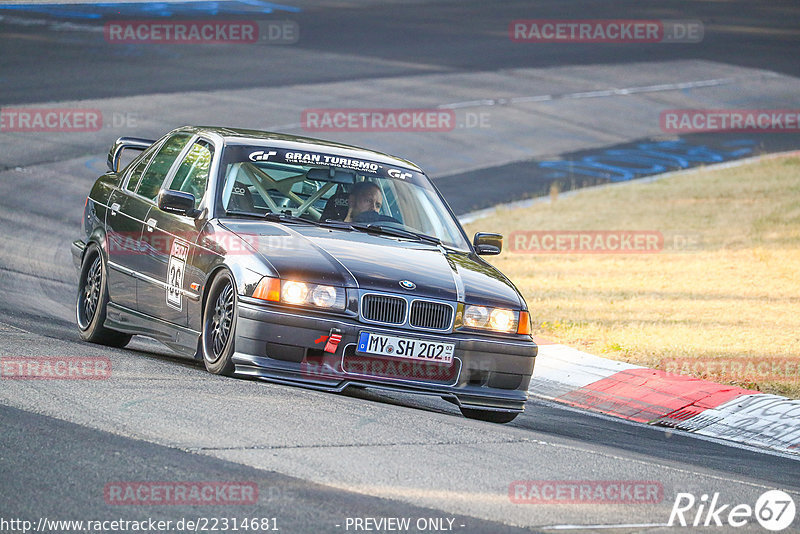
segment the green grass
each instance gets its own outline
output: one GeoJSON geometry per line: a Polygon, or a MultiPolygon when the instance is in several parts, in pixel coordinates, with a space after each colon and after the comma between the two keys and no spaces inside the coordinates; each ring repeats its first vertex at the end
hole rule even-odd
{"type": "Polygon", "coordinates": [[[522,209],[500,209],[493,215],[466,226],[468,231],[497,231],[507,236],[504,253],[488,259],[511,278],[526,298],[531,311],[535,334],[606,357],[657,368],[691,369],[692,375],[800,399],[800,158],[793,155],[722,170],[700,170],[646,184],[634,183],[580,192],[522,209]],[[580,230],[634,230],[659,231],[664,237],[664,249],[655,254],[524,254],[511,251],[508,237],[514,230],[580,230]],[[783,371],[766,374],[752,371],[760,364],[770,362],[783,371]],[[734,371],[720,371],[723,365],[744,363],[734,371]]]}

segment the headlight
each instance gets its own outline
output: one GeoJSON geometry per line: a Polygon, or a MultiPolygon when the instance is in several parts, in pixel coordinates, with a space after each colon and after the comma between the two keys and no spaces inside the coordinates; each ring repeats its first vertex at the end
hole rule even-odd
{"type": "Polygon", "coordinates": [[[332,307],[335,304],[337,296],[335,287],[319,285],[314,288],[311,297],[313,304],[319,307],[328,308],[332,307]]]}
{"type": "Polygon", "coordinates": [[[291,304],[302,304],[305,302],[308,295],[308,289],[307,285],[301,282],[289,281],[284,281],[282,285],[281,294],[281,300],[286,303],[291,304]]]}
{"type": "Polygon", "coordinates": [[[318,284],[312,284],[289,280],[281,280],[265,276],[259,283],[252,296],[255,298],[268,301],[301,306],[307,306],[335,310],[344,310],[346,301],[345,290],[342,288],[318,284]]]}
{"type": "Polygon", "coordinates": [[[488,310],[486,307],[474,306],[467,306],[464,315],[464,322],[465,326],[476,328],[481,328],[486,327],[486,323],[489,316],[488,310]]]}
{"type": "Polygon", "coordinates": [[[469,305],[465,305],[463,315],[463,327],[488,330],[497,332],[525,334],[530,334],[530,329],[529,316],[527,311],[516,311],[508,309],[469,305]]]}
{"type": "Polygon", "coordinates": [[[492,329],[504,332],[510,331],[516,324],[517,319],[511,310],[503,309],[493,309],[489,317],[489,324],[492,329]]]}

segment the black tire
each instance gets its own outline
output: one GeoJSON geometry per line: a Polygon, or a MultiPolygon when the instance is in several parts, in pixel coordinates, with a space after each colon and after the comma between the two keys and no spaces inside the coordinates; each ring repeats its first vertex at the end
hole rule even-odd
{"type": "Polygon", "coordinates": [[[507,412],[487,410],[476,409],[460,407],[460,411],[466,418],[501,424],[508,423],[514,420],[519,413],[517,412],[507,412]]]}
{"type": "Polygon", "coordinates": [[[100,250],[97,246],[92,244],[87,250],[84,256],[81,267],[76,305],[76,320],[81,339],[90,342],[120,348],[125,346],[131,341],[131,335],[109,329],[104,326],[109,299],[107,287],[107,269],[100,250]]]}
{"type": "Polygon", "coordinates": [[[232,360],[234,349],[235,326],[238,319],[237,298],[236,288],[232,275],[227,271],[222,271],[213,281],[204,306],[202,329],[200,347],[206,369],[211,373],[221,375],[230,376],[234,374],[235,366],[232,360]]]}

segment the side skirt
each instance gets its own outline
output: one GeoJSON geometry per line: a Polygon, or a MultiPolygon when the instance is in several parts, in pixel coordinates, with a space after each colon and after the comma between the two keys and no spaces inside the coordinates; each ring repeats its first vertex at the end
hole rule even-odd
{"type": "Polygon", "coordinates": [[[104,326],[111,329],[131,334],[144,335],[155,338],[180,354],[197,359],[197,350],[200,333],[191,329],[173,324],[114,303],[109,302],[107,306],[107,312],[104,326]]]}

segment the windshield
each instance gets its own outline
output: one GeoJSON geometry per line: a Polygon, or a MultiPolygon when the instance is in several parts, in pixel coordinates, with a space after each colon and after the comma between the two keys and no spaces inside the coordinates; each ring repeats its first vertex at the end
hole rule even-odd
{"type": "Polygon", "coordinates": [[[443,245],[463,250],[469,248],[458,223],[450,214],[428,179],[421,173],[408,169],[388,166],[374,162],[320,153],[251,146],[228,146],[225,151],[222,168],[221,204],[228,215],[262,217],[269,213],[279,213],[315,222],[340,221],[360,229],[366,225],[399,231],[392,234],[401,237],[409,232],[439,239],[443,245]]]}

